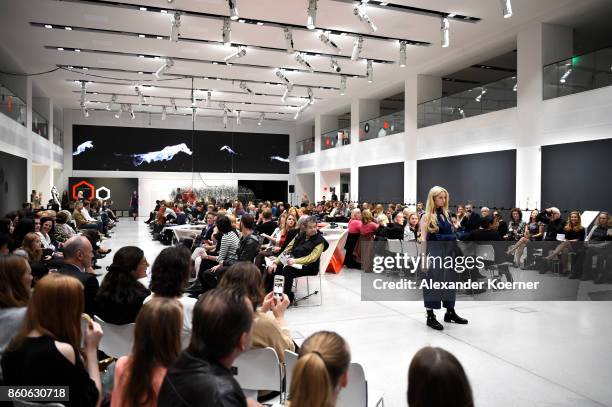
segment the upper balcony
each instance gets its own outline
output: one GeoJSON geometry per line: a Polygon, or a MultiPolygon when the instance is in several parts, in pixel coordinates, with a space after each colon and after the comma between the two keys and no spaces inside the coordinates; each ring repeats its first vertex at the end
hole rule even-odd
{"type": "Polygon", "coordinates": [[[5,85],[0,84],[0,111],[4,114],[20,124],[25,127],[26,125],[26,104],[10,90],[4,86],[5,85]]]}

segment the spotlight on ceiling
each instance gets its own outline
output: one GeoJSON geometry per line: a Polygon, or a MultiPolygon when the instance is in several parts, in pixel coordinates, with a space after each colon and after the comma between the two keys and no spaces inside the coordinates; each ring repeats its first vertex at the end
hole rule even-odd
{"type": "Polygon", "coordinates": [[[197,101],[196,96],[195,89],[192,89],[191,92],[191,105],[192,107],[196,107],[197,105],[197,101]]]}
{"type": "Polygon", "coordinates": [[[171,30],[170,37],[170,41],[174,42],[178,42],[180,31],[181,19],[180,21],[181,16],[179,12],[178,11],[174,13],[174,17],[173,17],[171,30]]]}
{"type": "Polygon", "coordinates": [[[164,64],[152,75],[154,76],[156,80],[160,79],[160,76],[167,72],[170,68],[174,66],[174,61],[170,58],[166,58],[164,64]]]}
{"type": "Polygon", "coordinates": [[[513,87],[513,91],[516,92],[517,92],[518,86],[518,81],[513,87]]]}
{"type": "Polygon", "coordinates": [[[210,91],[208,91],[206,100],[205,107],[210,107],[212,99],[212,92],[210,91]]]}
{"type": "Polygon", "coordinates": [[[224,128],[227,128],[228,118],[228,113],[225,109],[224,111],[223,114],[223,122],[224,128]]]}
{"type": "Polygon", "coordinates": [[[507,19],[508,18],[512,17],[513,14],[511,0],[501,0],[502,7],[503,13],[503,17],[507,19]]]}
{"type": "Polygon", "coordinates": [[[124,109],[125,108],[123,104],[121,104],[118,111],[117,111],[114,116],[117,120],[118,119],[120,118],[122,113],[124,109]]]}
{"type": "Polygon", "coordinates": [[[363,47],[363,38],[362,36],[358,36],[355,40],[353,44],[353,48],[351,56],[351,60],[356,61],[357,61],[359,57],[363,47]]]}
{"type": "Polygon", "coordinates": [[[366,7],[365,3],[360,4],[362,5],[358,5],[354,6],[353,11],[354,15],[358,17],[358,19],[369,27],[371,31],[375,32],[376,30],[377,32],[377,27],[372,21],[366,11],[366,7]]]}
{"type": "Polygon", "coordinates": [[[236,51],[232,54],[225,57],[224,60],[227,63],[234,59],[236,59],[241,58],[247,54],[247,50],[246,47],[241,46],[236,48],[236,51]]]}
{"type": "Polygon", "coordinates": [[[345,95],[346,90],[347,80],[346,76],[341,76],[340,85],[340,95],[345,95]]]}
{"type": "Polygon", "coordinates": [[[372,83],[373,81],[373,65],[372,60],[368,60],[367,62],[367,66],[366,73],[368,83],[372,83]]]}
{"type": "Polygon", "coordinates": [[[401,40],[400,45],[399,65],[402,68],[406,67],[407,56],[406,51],[407,44],[406,41],[402,41],[401,40]]]}
{"type": "Polygon", "coordinates": [[[239,16],[237,6],[237,0],[228,0],[228,3],[230,15],[230,19],[236,21],[234,20],[238,20],[239,16]]]}
{"type": "Polygon", "coordinates": [[[83,117],[88,118],[89,116],[89,110],[85,107],[85,103],[84,102],[79,106],[81,106],[81,110],[83,117]]]}
{"type": "Polygon", "coordinates": [[[441,19],[441,46],[444,47],[449,47],[450,43],[450,23],[448,18],[445,17],[441,19]]]}
{"type": "Polygon", "coordinates": [[[288,96],[289,96],[293,89],[293,85],[289,84],[290,85],[287,85],[281,99],[282,102],[285,103],[288,96]]]}
{"type": "Polygon", "coordinates": [[[321,42],[335,50],[337,53],[341,52],[341,48],[332,40],[330,39],[329,34],[330,33],[325,32],[321,32],[318,37],[321,42]]]}
{"type": "Polygon", "coordinates": [[[239,85],[240,89],[244,91],[250,95],[251,96],[255,95],[254,94],[254,92],[247,86],[246,82],[242,81],[241,81],[239,85]]]}
{"type": "Polygon", "coordinates": [[[286,77],[280,68],[278,68],[274,70],[276,75],[286,86],[292,85],[291,81],[286,77]]]}
{"type": "Polygon", "coordinates": [[[486,88],[482,88],[481,92],[475,99],[476,102],[481,102],[482,97],[487,93],[487,89],[486,88]]]}
{"type": "Polygon", "coordinates": [[[308,86],[307,91],[309,102],[307,102],[311,105],[315,103],[315,101],[313,91],[311,87],[309,87],[308,86]]]}
{"type": "Polygon", "coordinates": [[[222,34],[224,46],[228,47],[231,46],[231,20],[227,19],[224,19],[222,34]]]}
{"type": "Polygon", "coordinates": [[[565,84],[566,82],[566,80],[572,72],[572,68],[571,68],[568,66],[566,66],[566,70],[564,74],[562,76],[559,81],[560,83],[565,84]]]}
{"type": "Polygon", "coordinates": [[[117,95],[115,94],[114,93],[111,97],[111,99],[107,105],[106,108],[107,112],[108,111],[112,110],[112,106],[116,103],[117,99],[117,95]]]}
{"type": "Polygon", "coordinates": [[[85,101],[86,93],[86,82],[82,80],[81,84],[80,101],[81,105],[84,105],[85,101]]]}
{"type": "Polygon", "coordinates": [[[303,111],[309,106],[310,106],[310,102],[306,102],[305,104],[300,107],[297,111],[294,116],[294,120],[297,120],[300,116],[303,111]]]}
{"type": "Polygon", "coordinates": [[[132,120],[135,119],[135,114],[133,110],[131,103],[129,106],[128,104],[128,111],[130,115],[132,120]]]}
{"type": "Polygon", "coordinates": [[[237,126],[240,126],[241,124],[241,111],[239,110],[237,111],[236,112],[236,122],[237,126]]]}
{"type": "Polygon", "coordinates": [[[257,125],[261,126],[265,118],[265,113],[262,112],[259,117],[257,125]]]}
{"type": "Polygon", "coordinates": [[[288,53],[293,53],[294,51],[294,44],[293,40],[292,31],[287,27],[283,28],[286,45],[286,49],[288,53]]]}
{"type": "Polygon", "coordinates": [[[170,104],[172,108],[175,113],[177,112],[177,108],[175,99],[174,98],[170,98],[170,104]]]}
{"type": "Polygon", "coordinates": [[[307,12],[307,22],[306,27],[311,30],[316,28],[316,24],[317,4],[317,0],[309,0],[309,2],[307,12]]]}
{"type": "Polygon", "coordinates": [[[337,58],[331,57],[330,64],[331,67],[333,71],[337,73],[341,72],[341,68],[338,63],[336,59],[337,58]]]}
{"type": "Polygon", "coordinates": [[[163,106],[162,109],[161,115],[161,119],[163,122],[166,118],[167,113],[166,108],[166,106],[163,106]]]}
{"type": "Polygon", "coordinates": [[[306,68],[311,72],[314,72],[314,70],[310,63],[305,59],[304,54],[297,52],[295,55],[295,60],[300,64],[306,68]]]}

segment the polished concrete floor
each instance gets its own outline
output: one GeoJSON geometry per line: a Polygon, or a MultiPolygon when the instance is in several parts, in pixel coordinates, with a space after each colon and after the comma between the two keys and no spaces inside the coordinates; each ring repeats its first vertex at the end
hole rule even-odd
{"type": "MultiPolygon", "coordinates": [[[[346,269],[337,275],[324,275],[322,282],[322,298],[317,295],[288,310],[286,318],[298,343],[317,330],[332,330],[341,334],[350,344],[353,360],[364,366],[370,389],[384,392],[385,406],[406,406],[407,371],[412,356],[423,346],[438,346],[452,352],[462,363],[470,380],[477,406],[573,406],[612,406],[612,302],[569,301],[565,302],[508,302],[460,301],[457,305],[457,312],[470,321],[464,326],[446,324],[443,333],[426,328],[422,302],[367,302],[361,300],[359,271],[346,269]]],[[[137,221],[123,218],[119,223],[112,238],[103,243],[114,250],[126,245],[136,245],[143,249],[151,264],[163,246],[159,243],[152,241],[142,218],[137,221]]],[[[311,289],[318,288],[318,278],[310,278],[311,289]]],[[[112,254],[99,264],[110,265],[112,254]]],[[[306,289],[303,281],[298,289],[306,289]]],[[[438,319],[442,320],[442,312],[438,312],[438,319]]]]}

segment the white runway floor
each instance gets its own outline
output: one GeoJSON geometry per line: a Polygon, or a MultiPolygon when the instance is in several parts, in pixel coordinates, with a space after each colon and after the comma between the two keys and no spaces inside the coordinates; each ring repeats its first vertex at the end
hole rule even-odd
{"type": "MultiPolygon", "coordinates": [[[[298,343],[317,330],[335,330],[350,343],[353,360],[364,366],[370,389],[384,391],[385,405],[392,407],[406,406],[407,369],[411,359],[417,350],[426,345],[439,346],[451,352],[461,361],[471,382],[477,407],[486,406],[548,407],[557,406],[612,406],[612,302],[457,302],[457,313],[470,320],[467,326],[445,324],[445,331],[438,332],[426,327],[424,310],[421,302],[362,302],[360,294],[360,275],[358,271],[345,269],[338,275],[326,275],[323,279],[322,294],[323,306],[307,307],[320,302],[317,295],[305,301],[298,307],[289,309],[286,317],[298,343]]],[[[114,250],[126,245],[136,245],[144,250],[150,263],[164,246],[152,240],[142,217],[138,221],[122,218],[112,238],[103,243],[114,250]]],[[[105,268],[112,260],[112,254],[98,263],[105,268]]],[[[311,285],[318,286],[318,279],[311,278],[311,285]]],[[[438,320],[442,321],[443,311],[438,311],[438,320]]]]}

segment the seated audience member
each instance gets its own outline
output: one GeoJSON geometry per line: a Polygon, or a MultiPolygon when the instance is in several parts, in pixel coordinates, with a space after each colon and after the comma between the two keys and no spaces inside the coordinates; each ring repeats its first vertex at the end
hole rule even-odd
{"type": "MultiPolygon", "coordinates": [[[[292,336],[284,317],[289,301],[288,297],[284,294],[282,299],[274,298],[272,291],[265,296],[262,275],[254,264],[246,262],[238,262],[229,268],[219,283],[218,288],[234,289],[238,290],[244,295],[249,298],[256,312],[256,317],[253,324],[252,337],[252,348],[259,348],[272,347],[276,352],[280,361],[284,364],[284,350],[295,351],[295,346],[292,336]]],[[[277,392],[265,393],[265,397],[260,397],[258,401],[265,401],[277,396],[277,392]]]]}
{"type": "Polygon", "coordinates": [[[240,241],[239,235],[232,223],[233,223],[229,216],[218,214],[216,222],[216,228],[218,229],[218,233],[216,239],[219,243],[218,255],[207,254],[207,252],[201,252],[202,262],[200,268],[200,275],[203,270],[207,270],[215,267],[219,268],[225,261],[235,261],[237,257],[236,256],[240,241]]]}
{"type": "Polygon", "coordinates": [[[500,241],[503,239],[495,228],[495,221],[493,216],[489,215],[481,218],[481,227],[469,233],[465,239],[467,241],[476,241],[483,242],[496,241],[500,241]]]}
{"type": "Polygon", "coordinates": [[[73,218],[76,223],[77,229],[93,229],[97,230],[101,233],[105,234],[106,232],[104,230],[102,221],[97,221],[90,217],[83,205],[83,201],[77,201],[75,209],[73,213],[73,218]],[[84,212],[88,214],[89,219],[84,216],[84,212]]]}
{"type": "Polygon", "coordinates": [[[557,233],[563,233],[563,229],[565,225],[560,213],[559,209],[555,207],[551,207],[544,210],[539,213],[537,219],[539,221],[546,225],[546,233],[543,241],[557,241],[557,233]]]}
{"type": "Polygon", "coordinates": [[[473,407],[474,403],[471,387],[462,365],[452,354],[443,349],[436,347],[425,347],[417,352],[410,363],[408,374],[408,382],[407,399],[409,407],[473,407]]]}
{"type": "Polygon", "coordinates": [[[22,328],[6,349],[1,362],[5,385],[16,386],[69,386],[69,401],[61,401],[66,407],[91,407],[100,405],[102,389],[97,357],[97,349],[103,332],[98,324],[89,320],[83,332],[81,326],[84,303],[83,286],[77,279],[59,274],[50,274],[39,281],[30,300],[22,328]],[[84,347],[81,352],[81,340],[84,336],[84,347]]]}
{"type": "MultiPolygon", "coordinates": [[[[0,359],[13,336],[18,332],[22,325],[25,317],[26,309],[29,300],[32,281],[32,276],[29,264],[25,259],[19,256],[9,255],[0,255],[0,328],[0,359]]],[[[0,367],[0,384],[2,381],[2,370],[0,367]]]]}
{"type": "MultiPolygon", "coordinates": [[[[292,304],[294,299],[294,295],[292,291],[293,279],[297,277],[317,275],[319,271],[320,255],[330,246],[322,234],[318,231],[316,218],[311,216],[304,221],[305,231],[298,234],[276,260],[273,264],[268,267],[268,274],[278,274],[283,275],[285,280],[284,287],[284,292],[289,298],[292,304]],[[286,265],[282,266],[281,257],[286,258],[286,265]],[[291,267],[297,264],[302,266],[299,268],[291,267]]],[[[272,291],[273,280],[273,276],[268,276],[268,291],[272,291]]]]}
{"type": "Polygon", "coordinates": [[[419,225],[419,219],[418,215],[414,212],[409,212],[406,218],[407,220],[406,225],[404,228],[404,233],[403,240],[408,241],[416,241],[420,238],[419,225]]]}
{"type": "Polygon", "coordinates": [[[386,214],[380,213],[376,216],[375,221],[378,226],[374,232],[374,241],[387,241],[387,228],[389,224],[389,219],[386,214]]]}
{"type": "Polygon", "coordinates": [[[385,234],[387,239],[391,239],[404,240],[404,226],[405,220],[404,215],[402,211],[397,211],[392,214],[393,222],[388,225],[385,234]]]}
{"type": "Polygon", "coordinates": [[[196,300],[183,294],[190,272],[191,263],[188,249],[183,246],[175,246],[163,249],[157,257],[152,265],[151,274],[150,289],[153,294],[145,299],[145,303],[153,298],[160,297],[173,298],[178,300],[182,305],[183,309],[182,342],[184,347],[189,343],[189,339],[192,329],[192,319],[193,311],[196,300]]]}
{"type": "Polygon", "coordinates": [[[6,235],[0,234],[0,255],[8,255],[14,248],[14,242],[10,235],[6,235]]]}
{"type": "Polygon", "coordinates": [[[525,225],[524,234],[517,243],[508,248],[507,254],[514,254],[514,263],[522,268],[526,267],[523,258],[523,253],[526,246],[529,253],[529,249],[528,242],[539,241],[543,240],[545,226],[542,222],[538,221],[539,210],[533,210],[530,215],[529,223],[525,225]]]}
{"type": "Polygon", "coordinates": [[[146,271],[149,265],[142,250],[134,246],[127,246],[119,249],[114,255],[112,264],[108,268],[108,272],[105,276],[95,298],[96,315],[106,322],[118,325],[126,324],[135,322],[138,314],[143,304],[144,299],[149,296],[151,292],[138,280],[146,277],[146,271]]]}
{"type": "Polygon", "coordinates": [[[59,247],[58,242],[54,238],[55,221],[50,217],[44,217],[40,219],[41,223],[41,228],[39,232],[37,232],[40,238],[42,246],[46,253],[51,254],[56,251],[59,247]]]}
{"type": "Polygon", "coordinates": [[[210,212],[205,215],[206,223],[202,229],[200,234],[195,240],[193,246],[196,250],[207,244],[207,242],[211,240],[214,231],[216,218],[216,213],[210,212]]]}
{"type": "Polygon", "coordinates": [[[354,255],[354,251],[358,242],[360,233],[359,234],[362,224],[362,218],[361,209],[356,208],[351,211],[351,218],[348,223],[348,232],[346,241],[345,246],[345,254],[344,265],[349,268],[353,268],[357,269],[360,268],[360,264],[356,260],[354,255]]]}
{"type": "Polygon", "coordinates": [[[473,211],[473,205],[469,203],[465,205],[465,215],[461,221],[460,225],[461,227],[461,231],[468,234],[474,230],[478,229],[480,226],[480,215],[479,215],[473,211]]]}
{"type": "Polygon", "coordinates": [[[561,273],[566,274],[568,267],[567,253],[571,250],[575,252],[582,251],[584,247],[582,244],[571,244],[574,242],[583,242],[585,239],[585,229],[581,224],[581,220],[580,213],[576,211],[572,211],[565,225],[562,230],[564,233],[564,241],[559,244],[552,253],[545,257],[546,260],[551,260],[560,256],[562,257],[562,268],[561,273]]]}
{"type": "Polygon", "coordinates": [[[250,348],[252,326],[254,318],[253,306],[248,298],[237,290],[213,289],[201,296],[193,310],[193,331],[189,347],[181,353],[177,360],[169,366],[158,396],[157,403],[158,407],[220,406],[232,407],[259,406],[259,403],[247,399],[234,377],[231,369],[235,359],[250,348]]]}
{"type": "Polygon", "coordinates": [[[598,217],[597,221],[588,234],[586,240],[586,250],[576,258],[576,266],[569,277],[573,279],[578,278],[585,281],[591,278],[591,269],[593,262],[593,257],[596,257],[596,268],[593,277],[595,284],[601,284],[609,281],[612,276],[612,232],[610,222],[610,217],[608,212],[601,212],[598,217]]]}
{"type": "Polygon", "coordinates": [[[480,208],[480,215],[481,217],[485,217],[492,213],[489,207],[484,206],[480,208]]]}
{"type": "Polygon", "coordinates": [[[18,220],[14,229],[13,236],[15,247],[19,247],[22,246],[23,240],[27,234],[31,233],[35,233],[35,224],[33,219],[24,217],[18,220]]]}
{"type": "Polygon", "coordinates": [[[332,407],[336,405],[336,401],[341,389],[347,386],[349,381],[348,372],[351,360],[351,356],[349,346],[341,336],[334,332],[321,331],[311,335],[305,340],[300,349],[298,359],[294,367],[292,377],[289,394],[290,394],[290,407],[317,407],[321,406],[332,407]]]}
{"type": "Polygon", "coordinates": [[[519,241],[523,236],[525,232],[526,223],[522,219],[522,211],[518,208],[511,208],[510,215],[511,219],[508,225],[508,233],[502,236],[505,240],[514,241],[519,241]]]}
{"type": "Polygon", "coordinates": [[[8,214],[7,217],[0,219],[0,235],[7,235],[12,236],[14,229],[13,221],[9,218],[8,219],[8,214]]]}
{"type": "Polygon", "coordinates": [[[493,216],[495,227],[499,235],[503,238],[507,236],[509,228],[507,222],[503,219],[501,214],[499,211],[495,210],[494,212],[493,210],[493,216]]]}
{"type": "Polygon", "coordinates": [[[270,208],[265,208],[260,214],[260,216],[257,222],[257,225],[255,229],[256,233],[265,237],[263,244],[269,243],[268,237],[272,235],[275,230],[278,227],[278,223],[272,219],[272,212],[270,208]]]}
{"type": "Polygon", "coordinates": [[[63,210],[57,213],[53,237],[58,242],[63,243],[70,238],[76,235],[76,231],[67,223],[70,221],[70,213],[63,210]]]}
{"type": "Polygon", "coordinates": [[[44,257],[39,235],[35,233],[28,233],[22,241],[22,246],[15,250],[14,254],[25,258],[29,262],[34,280],[34,284],[48,273],[49,269],[45,261],[49,261],[52,257],[48,256],[44,257]]]}
{"type": "Polygon", "coordinates": [[[75,236],[66,241],[64,245],[64,264],[57,272],[61,274],[76,278],[80,281],[84,288],[85,313],[91,316],[95,314],[95,298],[99,288],[99,284],[95,274],[86,271],[92,267],[93,251],[90,241],[82,236],[75,236]]]}
{"type": "Polygon", "coordinates": [[[463,206],[458,204],[457,209],[455,216],[456,219],[455,220],[454,226],[457,230],[461,228],[461,220],[462,222],[464,215],[465,217],[465,210],[463,206]]]}
{"type": "Polygon", "coordinates": [[[362,222],[359,239],[354,250],[354,255],[357,262],[361,264],[361,269],[364,270],[369,271],[372,258],[372,242],[374,239],[374,235],[379,225],[374,221],[373,216],[369,209],[362,210],[362,222]]]}
{"type": "Polygon", "coordinates": [[[166,373],[168,366],[177,359],[181,351],[181,339],[180,334],[183,318],[181,305],[178,301],[168,298],[154,298],[143,306],[136,320],[132,350],[130,355],[119,358],[116,365],[114,375],[114,385],[111,400],[111,407],[156,407],[158,394],[166,373]]]}

